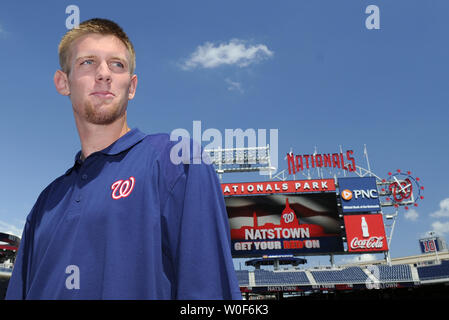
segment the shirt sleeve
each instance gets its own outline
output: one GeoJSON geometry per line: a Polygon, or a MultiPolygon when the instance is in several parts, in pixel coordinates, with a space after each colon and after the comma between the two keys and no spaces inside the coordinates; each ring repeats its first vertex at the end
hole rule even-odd
{"type": "Polygon", "coordinates": [[[184,173],[179,176],[168,197],[163,215],[165,219],[171,245],[169,246],[173,262],[174,272],[174,290],[176,299],[227,300],[242,299],[235,272],[230,249],[230,229],[224,200],[218,178],[212,166],[202,163],[196,164],[184,165],[184,173]]]}
{"type": "Polygon", "coordinates": [[[19,245],[18,253],[17,253],[11,278],[10,278],[7,290],[5,300],[22,300],[26,299],[27,286],[27,282],[29,271],[30,244],[31,236],[31,225],[29,215],[27,219],[22,235],[21,241],[19,245]]]}

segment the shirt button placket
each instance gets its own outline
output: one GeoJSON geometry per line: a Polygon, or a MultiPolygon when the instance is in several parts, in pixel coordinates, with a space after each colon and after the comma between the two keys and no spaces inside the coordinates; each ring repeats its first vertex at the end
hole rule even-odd
{"type": "Polygon", "coordinates": [[[81,174],[81,179],[83,183],[82,182],[81,184],[81,188],[80,188],[77,190],[77,194],[75,198],[75,202],[78,203],[82,202],[81,201],[81,189],[83,184],[86,180],[87,180],[88,176],[86,173],[82,173],[84,174],[81,174]]]}

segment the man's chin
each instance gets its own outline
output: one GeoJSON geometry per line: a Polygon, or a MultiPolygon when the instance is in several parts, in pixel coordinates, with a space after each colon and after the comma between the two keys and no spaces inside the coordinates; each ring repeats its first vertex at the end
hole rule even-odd
{"type": "Polygon", "coordinates": [[[90,116],[86,118],[87,122],[98,125],[107,125],[111,124],[117,120],[119,118],[117,117],[99,116],[90,116]]]}
{"type": "Polygon", "coordinates": [[[86,118],[85,116],[86,121],[93,124],[102,125],[107,125],[112,123],[124,116],[125,112],[126,112],[126,108],[121,111],[116,108],[110,107],[112,108],[106,108],[104,106],[99,108],[87,108],[86,113],[86,118]]]}

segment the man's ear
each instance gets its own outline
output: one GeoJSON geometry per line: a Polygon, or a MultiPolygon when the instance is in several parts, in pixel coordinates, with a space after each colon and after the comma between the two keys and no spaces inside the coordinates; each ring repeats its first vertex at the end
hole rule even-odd
{"type": "Polygon", "coordinates": [[[66,96],[70,95],[70,91],[69,87],[67,74],[61,70],[57,70],[55,73],[54,78],[54,82],[56,89],[61,95],[65,95],[66,96]]]}
{"type": "Polygon", "coordinates": [[[130,100],[134,98],[136,91],[137,84],[138,80],[137,81],[137,76],[135,73],[131,78],[131,82],[129,87],[128,98],[130,100]]]}

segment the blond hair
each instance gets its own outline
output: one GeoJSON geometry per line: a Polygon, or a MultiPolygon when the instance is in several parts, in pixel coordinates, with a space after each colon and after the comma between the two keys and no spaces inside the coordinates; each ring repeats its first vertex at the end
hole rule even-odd
{"type": "Polygon", "coordinates": [[[124,43],[129,53],[130,63],[129,68],[130,74],[134,73],[136,63],[135,60],[135,53],[133,45],[126,34],[118,24],[110,20],[98,18],[94,18],[83,22],[77,27],[70,30],[65,34],[59,44],[58,50],[60,66],[63,72],[70,74],[70,61],[71,57],[70,54],[71,44],[76,40],[85,35],[93,33],[98,34],[115,36],[124,43]]]}

